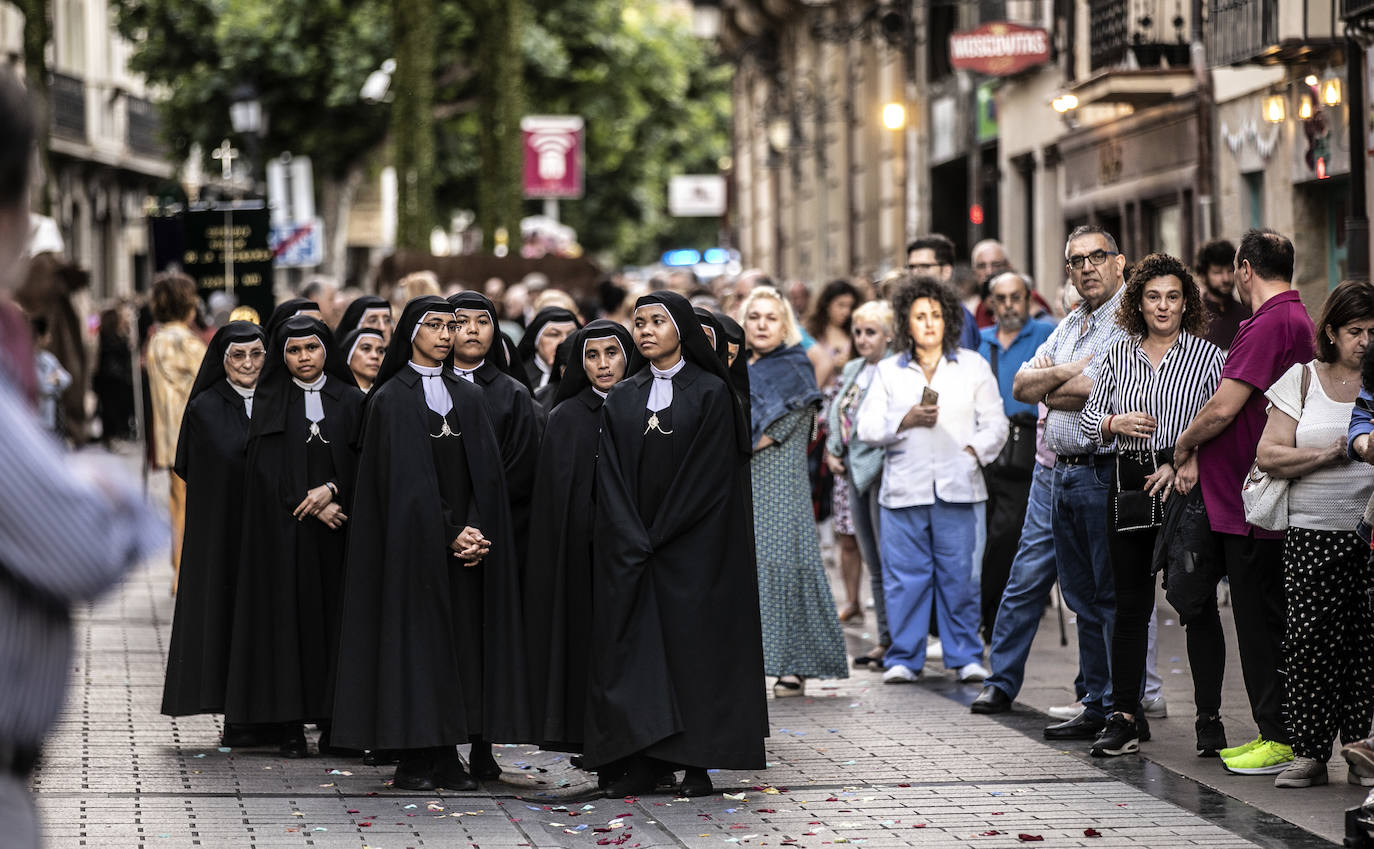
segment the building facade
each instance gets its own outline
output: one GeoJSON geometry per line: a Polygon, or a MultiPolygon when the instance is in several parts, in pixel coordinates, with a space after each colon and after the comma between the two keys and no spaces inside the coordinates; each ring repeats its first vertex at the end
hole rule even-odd
{"type": "Polygon", "coordinates": [[[981,0],[975,3],[889,2],[885,0],[734,0],[721,6],[720,45],[737,68],[732,220],[744,262],[814,283],[849,273],[874,273],[903,264],[905,240],[916,233],[939,231],[953,239],[964,261],[978,238],[999,237],[1016,267],[1032,274],[1044,295],[1056,295],[1064,282],[1063,239],[1071,227],[1091,221],[1115,233],[1129,261],[1160,250],[1191,260],[1199,246],[1214,237],[1235,240],[1250,226],[1270,226],[1292,236],[1298,251],[1297,281],[1309,306],[1347,275],[1369,273],[1363,129],[1367,122],[1364,48],[1355,39],[1374,0],[1197,0],[1182,4],[1160,0],[981,0]],[[902,106],[909,121],[895,130],[883,126],[890,103],[902,106]],[[1047,48],[1038,56],[1015,52],[1040,38],[1047,48]]]}
{"type": "MultiPolygon", "coordinates": [[[[53,0],[50,56],[50,171],[45,188],[51,213],[63,234],[67,258],[91,273],[90,298],[96,303],[145,289],[148,284],[148,241],[144,209],[159,185],[175,178],[176,169],[160,140],[160,120],[151,95],[139,77],[128,70],[129,44],[115,32],[113,13],[103,0],[53,0]]],[[[0,52],[21,73],[23,17],[13,5],[0,2],[0,52]]]]}

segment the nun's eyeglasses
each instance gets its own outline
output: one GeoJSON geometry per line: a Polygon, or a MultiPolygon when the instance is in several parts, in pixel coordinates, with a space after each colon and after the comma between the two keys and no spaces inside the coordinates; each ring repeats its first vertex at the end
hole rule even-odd
{"type": "Polygon", "coordinates": [[[258,350],[246,351],[240,350],[229,353],[226,358],[229,362],[239,364],[249,361],[262,361],[265,357],[265,350],[258,350]]]}
{"type": "Polygon", "coordinates": [[[456,321],[444,322],[436,320],[423,322],[420,324],[431,332],[437,334],[446,331],[451,334],[457,333],[459,329],[459,325],[456,321]]]}

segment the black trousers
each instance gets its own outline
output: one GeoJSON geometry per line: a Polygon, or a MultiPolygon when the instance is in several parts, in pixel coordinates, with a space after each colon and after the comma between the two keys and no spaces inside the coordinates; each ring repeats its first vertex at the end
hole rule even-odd
{"type": "Polygon", "coordinates": [[[1295,755],[1326,762],[1337,734],[1346,744],[1369,736],[1374,705],[1374,658],[1369,649],[1374,640],[1374,615],[1371,611],[1370,593],[1374,580],[1369,548],[1355,532],[1314,530],[1290,526],[1284,542],[1284,578],[1288,602],[1288,621],[1284,644],[1286,709],[1295,755]]]}
{"type": "Polygon", "coordinates": [[[1219,535],[1226,571],[1230,578],[1231,598],[1243,675],[1254,721],[1265,740],[1288,744],[1291,739],[1284,720],[1282,647],[1286,624],[1286,594],[1283,580],[1282,541],[1223,533],[1219,535]]]}
{"type": "Polygon", "coordinates": [[[987,535],[982,563],[981,588],[982,633],[984,641],[990,644],[998,608],[1009,578],[1011,566],[1016,554],[1028,504],[1031,481],[1029,474],[1025,478],[1000,476],[990,470],[985,470],[984,475],[988,496],[986,513],[987,523],[987,535]]]}
{"type": "MultiPolygon", "coordinates": [[[[1115,478],[1106,502],[1108,547],[1115,585],[1115,621],[1111,641],[1112,696],[1110,710],[1139,715],[1148,646],[1148,627],[1156,602],[1156,578],[1152,571],[1153,555],[1159,529],[1117,531],[1112,500],[1116,484],[1115,478]]],[[[1187,649],[1193,674],[1195,703],[1198,716],[1219,716],[1225,664],[1225,640],[1215,599],[1216,578],[1209,581],[1211,598],[1205,603],[1194,605],[1199,610],[1191,615],[1180,612],[1180,619],[1185,628],[1187,649]]]]}

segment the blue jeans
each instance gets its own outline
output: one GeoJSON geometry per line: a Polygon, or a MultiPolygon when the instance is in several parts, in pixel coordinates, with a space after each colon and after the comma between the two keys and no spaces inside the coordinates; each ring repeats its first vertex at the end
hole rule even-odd
{"type": "Polygon", "coordinates": [[[1023,685],[1025,664],[1056,578],[1055,553],[1052,526],[1053,498],[1053,470],[1037,463],[1034,469],[1027,507],[1017,550],[1010,568],[1009,578],[997,611],[990,649],[990,666],[993,674],[986,681],[1014,699],[1023,685]]]}
{"type": "Polygon", "coordinates": [[[851,511],[857,544],[870,575],[870,585],[874,602],[878,646],[887,647],[891,641],[887,623],[882,571],[878,545],[880,510],[877,499],[880,488],[880,481],[873,483],[865,494],[860,494],[852,480],[846,474],[845,483],[848,489],[851,511]]]}
{"type": "Polygon", "coordinates": [[[1054,495],[1053,528],[1058,579],[1067,607],[1076,614],[1079,649],[1079,663],[1084,682],[1083,704],[1089,716],[1102,719],[1111,697],[1110,648],[1115,615],[1115,591],[1107,540],[1106,522],[1110,479],[1113,473],[1110,465],[1071,466],[1059,461],[1054,468],[1054,495]]]}
{"type": "Polygon", "coordinates": [[[880,540],[887,617],[892,643],[883,659],[886,666],[902,665],[919,672],[925,662],[932,601],[942,641],[945,667],[953,669],[981,660],[982,644],[977,632],[979,621],[979,593],[970,576],[970,563],[975,540],[974,505],[943,502],[937,498],[935,504],[898,508],[882,508],[880,540]]]}

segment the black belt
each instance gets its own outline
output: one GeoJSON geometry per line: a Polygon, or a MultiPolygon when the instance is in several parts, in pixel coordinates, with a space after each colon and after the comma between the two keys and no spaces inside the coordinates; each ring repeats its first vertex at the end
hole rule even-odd
{"type": "Polygon", "coordinates": [[[22,778],[26,778],[37,764],[39,749],[0,741],[0,774],[9,774],[22,778]]]}
{"type": "Polygon", "coordinates": [[[1058,455],[1056,461],[1069,466],[1093,466],[1106,464],[1112,461],[1115,455],[1111,453],[1098,454],[1058,455]]]}

